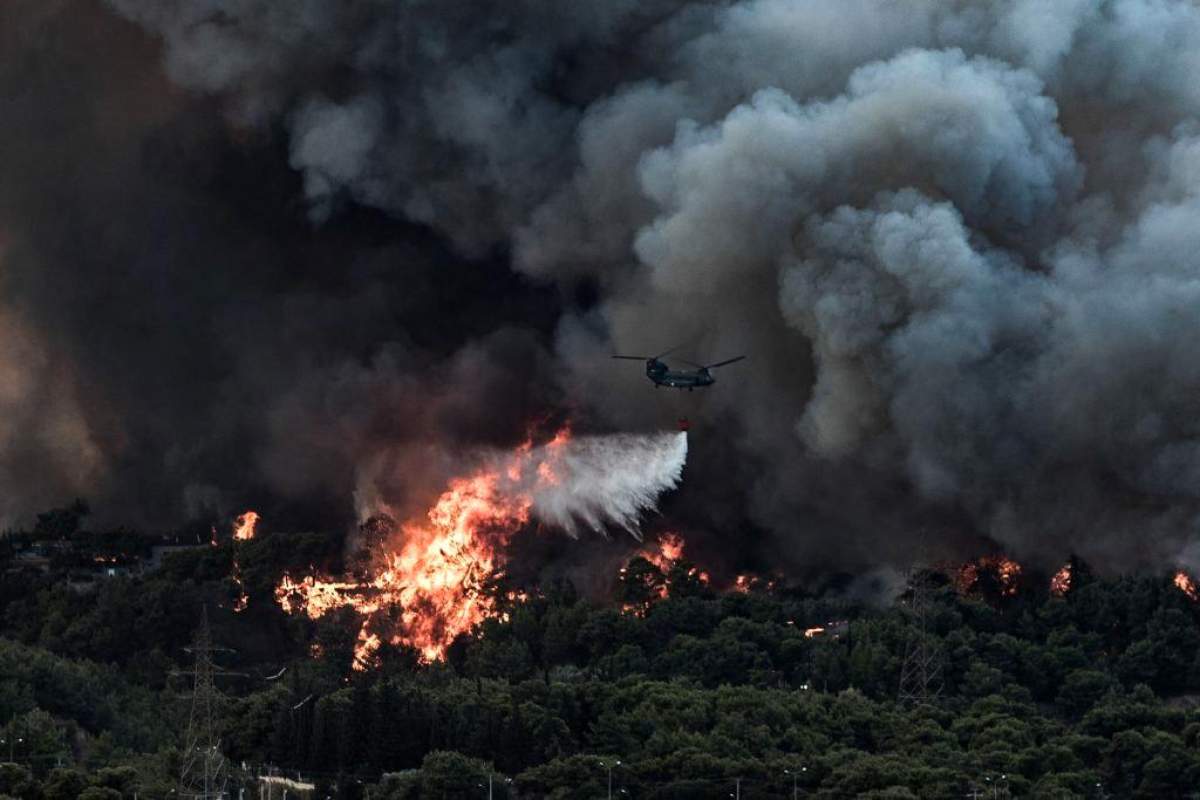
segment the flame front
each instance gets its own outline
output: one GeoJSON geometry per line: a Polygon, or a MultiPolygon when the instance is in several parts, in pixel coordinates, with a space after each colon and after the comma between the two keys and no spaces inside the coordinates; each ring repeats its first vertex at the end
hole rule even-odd
{"type": "Polygon", "coordinates": [[[468,477],[453,479],[423,519],[401,525],[393,540],[400,545],[376,559],[373,577],[359,582],[325,580],[311,574],[297,581],[285,573],[276,590],[276,600],[288,614],[303,611],[314,621],[337,608],[352,608],[362,617],[353,666],[361,670],[371,665],[384,642],[415,647],[427,662],[441,659],[452,640],[498,612],[497,599],[489,590],[488,581],[502,574],[504,550],[514,534],[529,522],[533,502],[531,491],[558,481],[557,458],[570,433],[564,429],[547,445],[534,449],[528,441],[500,463],[483,469],[468,477]]]}
{"type": "Polygon", "coordinates": [[[254,537],[260,516],[255,510],[247,510],[236,518],[234,525],[234,529],[233,536],[235,540],[249,540],[254,537]]]}

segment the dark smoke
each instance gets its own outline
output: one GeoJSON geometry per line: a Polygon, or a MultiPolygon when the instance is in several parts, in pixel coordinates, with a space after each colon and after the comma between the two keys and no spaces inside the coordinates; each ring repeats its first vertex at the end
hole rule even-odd
{"type": "Polygon", "coordinates": [[[352,521],[356,468],[380,451],[423,438],[458,444],[504,443],[523,434],[530,418],[558,405],[548,344],[557,316],[557,296],[515,275],[494,255],[467,263],[424,228],[355,207],[316,230],[307,219],[301,179],[289,168],[283,130],[230,128],[215,101],[172,87],[158,67],[160,52],[149,36],[97,3],[47,4],[29,1],[3,5],[1,79],[5,123],[0,131],[0,231],[3,235],[0,369],[3,373],[0,521],[27,525],[32,513],[84,494],[109,522],[169,526],[195,516],[230,516],[251,504],[279,525],[322,526],[352,521]]]}
{"type": "Polygon", "coordinates": [[[87,492],[149,520],[227,508],[258,494],[297,514],[349,507],[356,468],[394,457],[415,475],[425,443],[505,443],[538,414],[567,413],[616,430],[661,425],[680,413],[701,419],[671,517],[723,536],[756,536],[759,557],[793,570],[905,562],[921,529],[946,551],[971,552],[988,538],[1020,557],[1056,562],[1073,552],[1109,568],[1155,567],[1193,550],[1199,485],[1200,253],[1200,7],[1186,0],[1019,0],[1008,2],[766,0],[468,4],[389,0],[108,0],[107,9],[16,1],[3,9],[3,103],[14,122],[0,131],[0,230],[3,234],[0,468],[8,488],[0,511],[12,519],[65,492],[87,492]],[[638,371],[606,361],[610,351],[658,351],[683,341],[682,357],[709,360],[750,353],[705,395],[655,396],[638,371]]]}

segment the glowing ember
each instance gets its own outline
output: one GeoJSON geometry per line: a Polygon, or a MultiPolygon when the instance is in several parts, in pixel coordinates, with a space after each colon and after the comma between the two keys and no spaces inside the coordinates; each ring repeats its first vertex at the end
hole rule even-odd
{"type": "MultiPolygon", "coordinates": [[[[377,558],[374,576],[360,582],[330,581],[312,575],[296,580],[285,574],[276,590],[277,603],[288,613],[303,611],[314,620],[338,608],[350,608],[362,616],[353,666],[361,670],[372,664],[383,641],[415,647],[428,662],[442,658],[449,643],[485,619],[500,614],[495,596],[488,591],[488,581],[502,574],[503,550],[516,532],[529,522],[533,490],[558,482],[557,461],[562,444],[569,440],[570,432],[563,430],[549,444],[535,449],[528,443],[518,448],[502,463],[451,481],[423,520],[400,525],[396,537],[400,547],[377,558]],[[398,609],[398,614],[379,613],[398,609]]],[[[519,603],[521,595],[504,599],[519,603]]]]}
{"type": "Polygon", "coordinates": [[[256,511],[248,510],[237,517],[234,524],[234,531],[233,535],[235,540],[249,540],[254,537],[260,516],[256,511]]]}
{"type": "Polygon", "coordinates": [[[1178,570],[1175,574],[1173,580],[1175,586],[1192,600],[1195,601],[1200,598],[1195,582],[1184,570],[1178,570]]]}
{"type": "Polygon", "coordinates": [[[1051,593],[1055,596],[1060,597],[1064,596],[1071,588],[1072,572],[1072,565],[1068,562],[1059,569],[1051,579],[1050,588],[1051,593]]]}
{"type": "Polygon", "coordinates": [[[234,601],[231,609],[236,613],[241,613],[247,609],[249,601],[248,594],[247,596],[243,590],[234,601]]]}
{"type": "Polygon", "coordinates": [[[740,574],[735,577],[735,581],[730,590],[737,593],[747,594],[753,591],[773,590],[777,584],[775,580],[756,575],[744,574],[740,574]]]}
{"type": "Polygon", "coordinates": [[[847,620],[832,620],[827,622],[822,626],[817,626],[804,629],[805,638],[812,639],[823,636],[828,636],[833,639],[839,639],[842,634],[848,629],[849,623],[847,620]]]}

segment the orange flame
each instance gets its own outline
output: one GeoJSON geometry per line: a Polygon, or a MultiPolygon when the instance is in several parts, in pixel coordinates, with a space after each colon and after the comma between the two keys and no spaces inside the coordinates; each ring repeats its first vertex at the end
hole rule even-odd
{"type": "Polygon", "coordinates": [[[1054,596],[1061,597],[1065,596],[1070,589],[1072,581],[1072,564],[1069,562],[1061,567],[1054,575],[1051,580],[1050,587],[1050,591],[1054,596]]]}
{"type": "Polygon", "coordinates": [[[238,590],[238,596],[234,599],[232,610],[236,613],[241,613],[247,609],[249,602],[248,594],[246,593],[240,570],[240,564],[235,556],[232,563],[232,580],[238,590]]]}
{"type": "MultiPolygon", "coordinates": [[[[353,666],[360,670],[372,665],[383,641],[415,647],[426,661],[442,659],[449,644],[487,618],[499,615],[497,598],[487,590],[489,580],[502,574],[504,548],[518,530],[529,522],[532,502],[526,483],[542,486],[556,482],[556,462],[570,434],[564,428],[546,446],[535,450],[529,442],[515,449],[501,465],[482,469],[468,477],[453,479],[426,515],[426,520],[402,524],[396,536],[399,547],[376,558],[375,575],[361,582],[333,581],[310,575],[297,581],[285,574],[275,591],[277,603],[288,613],[304,612],[314,620],[337,608],[349,607],[362,617],[353,666]],[[375,628],[388,628],[383,636],[375,628]]],[[[518,603],[524,596],[513,595],[505,599],[518,603]]]]}
{"type": "MultiPolygon", "coordinates": [[[[248,608],[249,598],[243,589],[235,599],[232,606],[233,613],[240,613],[244,611],[248,608]]],[[[240,580],[238,581],[239,589],[241,586],[240,580]]]]}
{"type": "Polygon", "coordinates": [[[674,563],[682,559],[684,552],[684,540],[677,533],[667,532],[660,535],[656,543],[656,548],[648,546],[639,551],[638,555],[650,562],[661,571],[665,572],[670,570],[674,563]]]}
{"type": "Polygon", "coordinates": [[[737,593],[746,594],[756,591],[772,591],[776,586],[776,582],[774,579],[752,574],[739,574],[735,577],[735,581],[730,590],[737,593]]]}
{"type": "Polygon", "coordinates": [[[1194,581],[1189,574],[1182,570],[1178,570],[1175,574],[1173,580],[1175,586],[1193,601],[1200,599],[1200,594],[1194,581]]]}
{"type": "Polygon", "coordinates": [[[999,587],[1000,594],[1004,597],[1011,597],[1017,594],[1019,580],[1023,570],[1022,566],[1014,560],[1002,555],[980,557],[968,562],[960,567],[955,578],[955,583],[960,594],[967,594],[978,588],[979,581],[982,573],[989,572],[994,575],[999,587]]]}
{"type": "Polygon", "coordinates": [[[247,510],[236,518],[234,526],[234,531],[233,536],[235,540],[250,540],[255,536],[257,524],[261,516],[255,511],[251,510],[247,510]]]}
{"type": "MultiPolygon", "coordinates": [[[[670,596],[671,587],[670,574],[677,563],[684,560],[685,542],[679,534],[672,532],[666,532],[659,535],[656,541],[647,544],[634,554],[633,558],[641,558],[653,565],[663,577],[662,583],[654,587],[654,596],[647,603],[627,603],[622,606],[622,611],[644,616],[648,612],[650,603],[657,600],[665,599],[670,596]]],[[[695,579],[702,584],[708,584],[710,579],[709,574],[693,565],[687,569],[687,576],[695,579]]],[[[628,564],[619,571],[624,577],[628,568],[628,564]]]]}

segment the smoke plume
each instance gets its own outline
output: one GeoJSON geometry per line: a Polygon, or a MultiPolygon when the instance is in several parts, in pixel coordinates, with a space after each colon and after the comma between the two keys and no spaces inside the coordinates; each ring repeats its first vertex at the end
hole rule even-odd
{"type": "MultiPolygon", "coordinates": [[[[470,4],[416,0],[111,0],[67,6],[16,0],[0,11],[0,93],[11,121],[0,134],[0,327],[16,332],[0,354],[9,418],[33,421],[0,428],[0,474],[13,479],[0,514],[18,520],[56,493],[87,492],[123,515],[158,521],[236,508],[252,494],[300,518],[352,516],[350,499],[363,477],[402,468],[418,484],[420,453],[516,443],[530,418],[568,414],[597,432],[660,427],[681,414],[697,419],[687,480],[666,509],[738,550],[797,571],[905,563],[921,530],[943,551],[972,552],[988,539],[1017,556],[1057,563],[1073,551],[1103,568],[1157,567],[1196,549],[1200,477],[1195,398],[1200,395],[1200,225],[1200,7],[1188,0],[843,0],[768,0],[470,4]],[[707,391],[667,397],[609,353],[654,353],[683,342],[676,355],[702,363],[748,353],[707,391]]],[[[637,495],[613,507],[563,505],[559,520],[627,519],[637,495]]]]}

